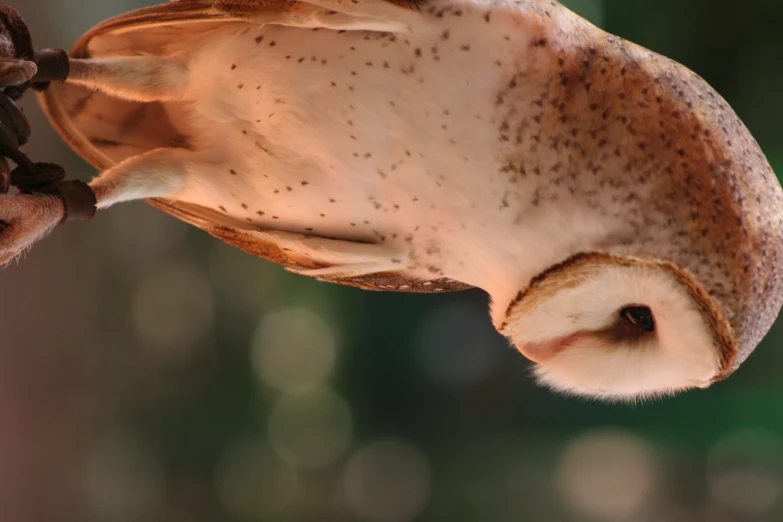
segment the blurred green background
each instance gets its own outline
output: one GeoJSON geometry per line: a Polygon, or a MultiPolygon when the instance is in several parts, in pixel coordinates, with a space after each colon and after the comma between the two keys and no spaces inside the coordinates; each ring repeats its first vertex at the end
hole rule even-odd
{"type": "MultiPolygon", "coordinates": [[[[139,202],[120,206],[88,223],[67,224],[0,275],[0,519],[12,521],[300,521],[437,522],[574,521],[694,522],[783,521],[783,331],[778,325],[736,375],[708,390],[634,406],[597,404],[558,396],[534,386],[527,363],[490,327],[485,294],[478,291],[436,296],[373,293],[313,281],[254,258],[139,202]]],[[[565,4],[606,29],[684,63],[706,78],[730,102],[760,142],[778,172],[783,172],[783,29],[783,3],[778,0],[571,0],[565,4]]],[[[38,47],[69,47],[84,31],[106,18],[149,3],[142,0],[17,0],[11,3],[26,17],[38,47]]],[[[95,171],[61,143],[29,95],[23,102],[35,133],[25,151],[36,160],[62,163],[73,177],[89,179],[95,171]]]]}

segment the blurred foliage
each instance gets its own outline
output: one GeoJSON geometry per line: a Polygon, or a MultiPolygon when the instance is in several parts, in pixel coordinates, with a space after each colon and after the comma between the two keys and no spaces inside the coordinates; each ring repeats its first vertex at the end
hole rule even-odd
{"type": "MultiPolygon", "coordinates": [[[[483,292],[428,296],[373,293],[311,281],[249,256],[140,203],[121,206],[87,224],[68,224],[38,246],[18,265],[0,271],[0,325],[5,336],[0,356],[0,506],[3,520],[158,521],[318,520],[409,521],[627,520],[637,522],[766,521],[783,519],[783,333],[777,325],[739,373],[708,390],[634,406],[597,404],[558,396],[534,386],[527,364],[491,327],[483,292]]],[[[781,173],[783,169],[783,105],[778,94],[783,92],[783,4],[777,0],[569,0],[566,4],[605,29],[678,60],[705,77],[736,109],[781,173]]],[[[12,3],[27,17],[38,47],[65,47],[100,20],[145,4],[140,0],[26,0],[12,3]]],[[[35,159],[63,163],[71,174],[86,180],[95,173],[61,142],[29,96],[24,103],[35,134],[26,150],[35,159]]]]}

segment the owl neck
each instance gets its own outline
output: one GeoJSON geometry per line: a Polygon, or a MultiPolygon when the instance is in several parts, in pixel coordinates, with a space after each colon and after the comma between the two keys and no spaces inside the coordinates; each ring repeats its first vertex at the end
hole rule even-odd
{"type": "Polygon", "coordinates": [[[541,273],[578,253],[605,252],[621,255],[633,254],[628,247],[630,230],[622,230],[622,224],[608,216],[599,215],[576,201],[567,205],[550,202],[519,213],[512,222],[499,219],[502,215],[494,214],[496,221],[473,227],[456,236],[454,243],[449,245],[450,255],[443,256],[446,260],[443,271],[446,276],[481,288],[488,292],[492,302],[491,313],[493,322],[497,327],[502,321],[507,307],[518,294],[529,286],[531,280],[541,273]]]}

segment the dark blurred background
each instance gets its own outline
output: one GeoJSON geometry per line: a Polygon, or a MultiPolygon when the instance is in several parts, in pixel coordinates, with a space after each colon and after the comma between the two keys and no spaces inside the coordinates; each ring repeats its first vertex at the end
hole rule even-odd
{"type": "MultiPolygon", "coordinates": [[[[313,281],[254,258],[141,203],[123,204],[87,223],[67,224],[0,276],[0,521],[265,521],[472,522],[539,521],[730,522],[783,520],[783,330],[778,325],[736,375],[708,390],[634,406],[597,404],[558,396],[534,386],[525,361],[490,327],[485,294],[477,291],[438,296],[372,293],[313,281]]],[[[783,172],[783,3],[778,0],[571,0],[564,3],[603,28],[687,64],[717,88],[746,122],[779,172],[783,172]]],[[[87,29],[106,18],[149,3],[140,0],[12,0],[27,19],[38,47],[68,47],[87,29]]],[[[35,133],[25,150],[36,160],[62,163],[72,176],[87,180],[96,172],[62,144],[29,95],[23,102],[35,133]]]]}

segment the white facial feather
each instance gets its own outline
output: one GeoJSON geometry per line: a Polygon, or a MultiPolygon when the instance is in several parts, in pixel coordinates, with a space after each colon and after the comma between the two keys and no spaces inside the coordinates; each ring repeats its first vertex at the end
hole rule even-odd
{"type": "Polygon", "coordinates": [[[529,313],[512,318],[508,328],[519,349],[524,353],[527,345],[555,345],[559,340],[579,333],[571,344],[537,364],[535,372],[541,382],[555,389],[571,394],[592,396],[610,400],[625,400],[668,394],[688,388],[707,386],[719,368],[718,352],[710,329],[693,297],[672,275],[660,268],[607,266],[592,274],[575,286],[560,290],[540,303],[529,313]],[[651,308],[655,322],[655,332],[645,340],[614,343],[599,335],[590,335],[607,328],[620,319],[620,310],[633,304],[651,308]]]}

